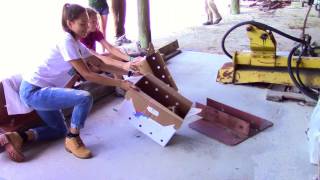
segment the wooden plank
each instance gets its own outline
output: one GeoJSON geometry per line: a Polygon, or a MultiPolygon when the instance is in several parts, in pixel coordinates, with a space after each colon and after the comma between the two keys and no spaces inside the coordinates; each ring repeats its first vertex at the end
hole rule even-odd
{"type": "Polygon", "coordinates": [[[167,61],[171,58],[175,56],[180,53],[181,53],[181,50],[178,50],[179,46],[177,38],[176,40],[172,41],[158,49],[158,50],[162,56],[165,61],[167,61]]]}
{"type": "Polygon", "coordinates": [[[162,55],[163,53],[164,60],[166,61],[178,54],[181,53],[181,50],[178,50],[179,46],[177,38],[176,40],[172,41],[158,49],[158,50],[162,55]]]}
{"type": "Polygon", "coordinates": [[[1,82],[0,83],[0,123],[2,123],[8,121],[9,118],[8,115],[6,107],[6,103],[5,98],[3,86],[1,82]]]}
{"type": "Polygon", "coordinates": [[[301,101],[301,102],[305,103],[305,105],[311,106],[315,106],[317,102],[314,100],[300,93],[289,92],[285,92],[273,90],[268,90],[267,92],[266,99],[272,101],[281,102],[287,100],[301,101]]]}
{"type": "Polygon", "coordinates": [[[161,55],[163,58],[166,63],[169,59],[170,59],[179,54],[183,51],[179,50],[175,50],[175,51],[167,55],[161,53],[161,55]]]}

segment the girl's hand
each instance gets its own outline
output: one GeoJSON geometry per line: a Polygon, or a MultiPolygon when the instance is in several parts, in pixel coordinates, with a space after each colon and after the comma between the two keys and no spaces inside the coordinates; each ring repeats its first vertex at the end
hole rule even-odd
{"type": "Polygon", "coordinates": [[[130,90],[134,90],[139,91],[138,87],[137,87],[132,83],[128,81],[124,80],[121,80],[120,87],[121,88],[127,91],[130,90]]]}
{"type": "Polygon", "coordinates": [[[96,66],[91,64],[88,64],[89,69],[94,72],[97,73],[101,73],[102,72],[99,67],[96,66]]]}
{"type": "Polygon", "coordinates": [[[142,62],[146,60],[146,57],[136,57],[132,62],[131,60],[131,64],[130,68],[135,71],[139,71],[140,68],[138,67],[140,67],[142,62]]]}
{"type": "Polygon", "coordinates": [[[132,71],[134,76],[136,74],[137,74],[138,71],[139,73],[139,65],[137,64],[132,63],[134,62],[127,62],[123,65],[123,69],[127,71],[132,71]]]}
{"type": "Polygon", "coordinates": [[[128,63],[130,63],[130,69],[134,71],[138,71],[139,69],[139,63],[137,63],[134,61],[128,63]]]}
{"type": "Polygon", "coordinates": [[[125,62],[123,66],[123,69],[127,71],[131,70],[132,69],[131,65],[132,67],[132,62],[125,62]]]}
{"type": "Polygon", "coordinates": [[[123,69],[127,71],[131,70],[136,71],[140,70],[139,69],[139,64],[137,63],[131,62],[127,62],[123,65],[123,69]]]}
{"type": "Polygon", "coordinates": [[[135,58],[131,61],[130,62],[126,62],[123,67],[124,69],[128,71],[130,70],[135,71],[139,71],[139,67],[142,61],[145,60],[146,57],[137,57],[135,58]]]}
{"type": "Polygon", "coordinates": [[[139,56],[135,58],[131,61],[134,63],[138,63],[146,59],[146,57],[143,57],[139,56]]]}
{"type": "Polygon", "coordinates": [[[132,76],[142,76],[143,74],[141,72],[137,71],[132,71],[132,76]]]}

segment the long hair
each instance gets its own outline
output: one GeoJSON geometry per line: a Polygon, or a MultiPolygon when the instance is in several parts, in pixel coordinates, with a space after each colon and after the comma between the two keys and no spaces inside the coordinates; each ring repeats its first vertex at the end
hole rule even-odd
{"type": "Polygon", "coordinates": [[[90,19],[92,17],[97,17],[98,14],[97,11],[93,10],[95,9],[90,8],[86,8],[87,13],[90,19]]]}
{"type": "Polygon", "coordinates": [[[62,26],[64,31],[69,32],[74,38],[75,36],[74,32],[68,27],[67,22],[68,21],[72,21],[78,19],[82,13],[86,12],[86,9],[83,7],[77,4],[71,4],[67,3],[63,5],[62,20],[62,26]]]}

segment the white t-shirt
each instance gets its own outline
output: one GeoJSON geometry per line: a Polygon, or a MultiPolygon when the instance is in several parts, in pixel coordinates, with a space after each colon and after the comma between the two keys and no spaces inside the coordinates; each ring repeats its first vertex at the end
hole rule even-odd
{"type": "Polygon", "coordinates": [[[83,59],[91,56],[89,51],[81,42],[74,39],[70,33],[64,33],[62,37],[58,43],[53,47],[50,50],[46,55],[40,65],[31,70],[31,73],[24,74],[23,77],[24,80],[30,83],[40,87],[64,87],[69,80],[71,79],[75,72],[75,71],[69,61],[77,59],[83,59]]]}

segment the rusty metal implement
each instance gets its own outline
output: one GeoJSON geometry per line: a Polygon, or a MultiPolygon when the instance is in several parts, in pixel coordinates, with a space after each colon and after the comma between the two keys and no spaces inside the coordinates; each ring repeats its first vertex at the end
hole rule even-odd
{"type": "Polygon", "coordinates": [[[217,140],[222,143],[233,146],[238,144],[264,130],[269,127],[273,126],[273,123],[261,118],[226,105],[218,102],[211,99],[207,98],[207,106],[196,102],[196,107],[202,109],[201,113],[198,114],[203,118],[189,124],[189,127],[207,136],[217,140]]]}

